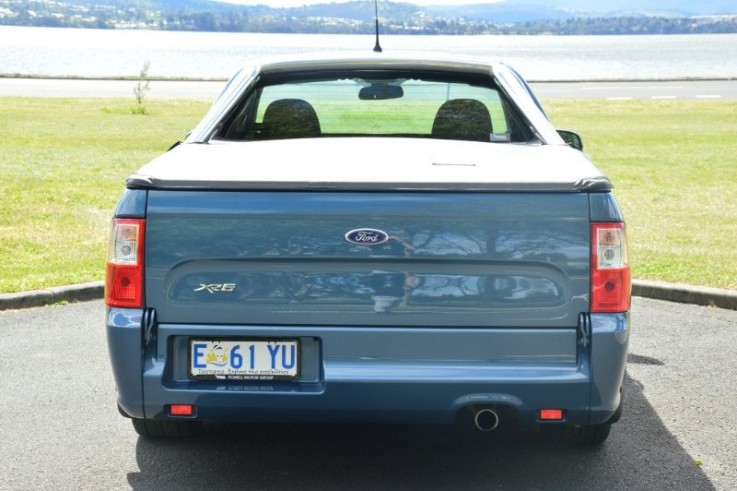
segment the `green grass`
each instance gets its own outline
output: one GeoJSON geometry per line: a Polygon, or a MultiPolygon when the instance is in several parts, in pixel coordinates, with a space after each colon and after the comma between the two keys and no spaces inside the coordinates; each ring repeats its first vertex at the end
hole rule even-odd
{"type": "Polygon", "coordinates": [[[109,219],[122,191],[125,178],[149,159],[162,152],[194,126],[208,108],[204,102],[147,102],[148,116],[131,114],[136,101],[117,101],[93,99],[29,99],[1,98],[0,103],[0,159],[2,171],[0,178],[0,292],[6,293],[103,279],[109,219]]]}
{"type": "Polygon", "coordinates": [[[556,127],[576,129],[583,137],[586,151],[615,185],[615,193],[628,221],[633,277],[737,289],[737,102],[688,101],[549,101],[546,106],[556,127]]]}
{"type": "MultiPolygon", "coordinates": [[[[0,98],[0,292],[6,293],[103,279],[109,219],[128,175],[182,137],[204,115],[209,103],[186,101],[147,101],[147,115],[132,115],[135,100],[0,98]]],[[[737,102],[702,101],[688,102],[662,101],[549,101],[546,105],[556,126],[576,130],[583,136],[587,152],[614,183],[616,195],[625,212],[630,228],[631,254],[635,277],[737,289],[737,102]]]]}

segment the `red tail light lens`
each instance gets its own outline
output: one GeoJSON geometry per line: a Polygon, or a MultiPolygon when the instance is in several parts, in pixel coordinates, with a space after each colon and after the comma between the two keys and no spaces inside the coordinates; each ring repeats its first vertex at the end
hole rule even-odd
{"type": "Polygon", "coordinates": [[[182,416],[186,417],[193,416],[195,409],[193,405],[185,404],[174,404],[169,406],[169,416],[182,416]]]}
{"type": "Polygon", "coordinates": [[[563,409],[541,409],[538,415],[539,419],[543,421],[563,421],[563,409]]]}
{"type": "Polygon", "coordinates": [[[591,277],[592,287],[591,298],[591,311],[597,313],[613,313],[630,311],[631,281],[626,239],[625,226],[621,223],[596,223],[592,225],[591,277]]]}
{"type": "Polygon", "coordinates": [[[113,219],[109,245],[106,271],[105,294],[106,304],[112,307],[139,308],[143,307],[143,261],[145,226],[145,219],[113,219]]]}

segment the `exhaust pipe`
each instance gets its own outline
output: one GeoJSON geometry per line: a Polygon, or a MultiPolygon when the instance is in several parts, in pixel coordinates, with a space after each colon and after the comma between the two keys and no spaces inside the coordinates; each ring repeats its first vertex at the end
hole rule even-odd
{"type": "Polygon", "coordinates": [[[474,422],[477,429],[483,432],[490,432],[494,430],[498,427],[499,421],[499,416],[495,411],[491,409],[486,408],[477,411],[474,416],[474,422]]]}

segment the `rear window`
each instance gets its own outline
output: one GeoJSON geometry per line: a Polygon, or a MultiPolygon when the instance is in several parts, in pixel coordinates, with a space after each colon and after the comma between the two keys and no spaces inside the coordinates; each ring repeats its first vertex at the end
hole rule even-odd
{"type": "Polygon", "coordinates": [[[478,81],[454,80],[437,76],[422,76],[392,73],[372,72],[368,74],[336,74],[330,78],[324,75],[287,80],[282,77],[272,81],[262,80],[251,93],[247,94],[227,119],[217,137],[232,140],[253,140],[353,136],[399,136],[498,142],[523,141],[529,139],[521,120],[501,92],[491,85],[490,76],[486,85],[478,81]]]}

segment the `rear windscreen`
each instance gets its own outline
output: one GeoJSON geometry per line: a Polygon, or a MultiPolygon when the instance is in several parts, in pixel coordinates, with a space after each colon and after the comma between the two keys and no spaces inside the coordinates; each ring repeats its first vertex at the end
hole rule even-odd
{"type": "Polygon", "coordinates": [[[263,80],[248,94],[228,117],[217,137],[230,140],[262,140],[346,136],[402,136],[494,142],[498,143],[529,140],[529,135],[513,107],[488,77],[486,84],[476,80],[453,79],[436,75],[426,76],[372,71],[368,73],[336,73],[331,77],[321,74],[313,78],[302,76],[290,80],[282,76],[273,81],[263,80]]]}

